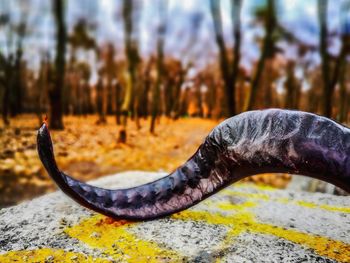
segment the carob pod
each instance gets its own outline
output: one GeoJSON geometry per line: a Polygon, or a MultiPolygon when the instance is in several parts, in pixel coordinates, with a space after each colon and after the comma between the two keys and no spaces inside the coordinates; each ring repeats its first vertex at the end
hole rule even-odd
{"type": "Polygon", "coordinates": [[[188,208],[207,198],[227,186],[246,177],[261,173],[272,172],[298,174],[320,179],[333,184],[350,193],[350,129],[327,118],[306,112],[275,109],[266,110],[246,112],[226,120],[213,129],[196,152],[187,162],[165,177],[150,183],[128,189],[110,190],[97,187],[75,180],[58,169],[55,160],[49,130],[45,122],[38,132],[37,141],[39,156],[49,174],[63,192],[82,205],[99,213],[118,219],[144,220],[162,217],[188,208]]]}

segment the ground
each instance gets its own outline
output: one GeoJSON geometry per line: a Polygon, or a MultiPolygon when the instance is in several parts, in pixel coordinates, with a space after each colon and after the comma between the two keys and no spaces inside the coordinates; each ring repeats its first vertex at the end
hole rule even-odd
{"type": "MultiPolygon", "coordinates": [[[[92,212],[75,203],[60,192],[52,193],[16,206],[0,210],[0,262],[124,262],[236,262],[319,262],[323,263],[350,262],[350,197],[341,197],[328,194],[297,192],[244,183],[234,184],[191,208],[164,218],[143,222],[132,222],[124,220],[114,220],[92,212]]],[[[164,176],[164,174],[137,172],[128,172],[103,178],[91,183],[100,187],[125,188],[155,180],[164,176]]]]}
{"type": "MultiPolygon", "coordinates": [[[[161,171],[170,172],[186,161],[196,150],[213,127],[217,125],[219,121],[195,118],[183,118],[176,121],[169,119],[163,118],[157,123],[155,136],[149,133],[149,120],[141,120],[141,129],[137,130],[134,122],[130,121],[128,125],[127,144],[118,143],[118,132],[120,128],[115,123],[115,117],[108,117],[106,125],[96,125],[97,116],[79,117],[68,116],[64,118],[65,129],[61,131],[51,131],[55,152],[59,167],[72,176],[83,181],[91,180],[100,176],[128,170],[161,171]]],[[[23,200],[54,190],[55,186],[45,172],[36,152],[36,132],[39,126],[38,121],[35,115],[25,115],[13,119],[9,128],[0,127],[0,208],[15,204],[23,200]]],[[[289,180],[289,175],[274,176],[263,175],[252,179],[255,181],[283,188],[289,180]]]]}

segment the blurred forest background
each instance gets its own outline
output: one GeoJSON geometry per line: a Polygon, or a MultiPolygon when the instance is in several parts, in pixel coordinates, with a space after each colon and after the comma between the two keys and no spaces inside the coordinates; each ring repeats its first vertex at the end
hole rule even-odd
{"type": "MultiPolygon", "coordinates": [[[[55,0],[0,0],[0,104],[2,119],[0,126],[0,208],[55,189],[42,167],[36,153],[35,136],[36,130],[47,114],[59,163],[65,171],[82,180],[88,180],[105,174],[134,169],[144,170],[171,171],[190,157],[209,131],[221,120],[248,110],[276,107],[309,111],[330,117],[342,123],[349,123],[350,89],[350,0],[312,0],[308,1],[256,0],[190,0],[186,1],[164,0],[77,0],[73,1],[55,0]]],[[[251,180],[285,188],[291,178],[287,175],[255,177],[251,180]]]]}

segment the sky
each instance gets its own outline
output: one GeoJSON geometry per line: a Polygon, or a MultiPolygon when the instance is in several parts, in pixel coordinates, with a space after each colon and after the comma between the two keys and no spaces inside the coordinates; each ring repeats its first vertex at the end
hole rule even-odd
{"type": "MultiPolygon", "coordinates": [[[[202,68],[215,59],[218,51],[215,43],[212,19],[209,8],[209,0],[168,0],[167,13],[167,32],[165,44],[165,53],[180,59],[185,63],[192,62],[197,68],[202,68]]],[[[24,41],[24,56],[29,65],[35,69],[39,67],[40,59],[43,53],[47,51],[54,57],[55,37],[54,19],[51,10],[51,1],[43,0],[0,0],[0,11],[10,13],[11,19],[15,23],[23,19],[28,23],[29,32],[24,41]]],[[[117,47],[117,57],[122,57],[124,40],[123,27],[123,21],[121,15],[121,0],[75,0],[66,2],[66,19],[68,32],[71,32],[74,25],[80,18],[87,18],[90,22],[95,24],[96,28],[90,32],[101,46],[110,41],[117,47]]],[[[277,0],[277,13],[279,23],[295,34],[300,40],[311,45],[318,46],[317,0],[293,0],[287,1],[277,0]]],[[[253,10],[258,6],[264,4],[265,0],[243,0],[242,16],[242,30],[243,36],[241,65],[249,69],[253,62],[258,59],[260,50],[254,38],[264,35],[263,28],[254,24],[253,10]]],[[[138,14],[139,24],[139,46],[141,54],[146,58],[156,51],[156,31],[159,20],[158,4],[160,0],[143,0],[138,14]]],[[[339,32],[342,18],[340,12],[345,0],[329,0],[328,17],[330,30],[339,32]]],[[[224,28],[225,41],[230,47],[234,44],[232,38],[232,28],[230,16],[230,0],[221,0],[221,9],[224,28]]],[[[13,35],[9,38],[8,29],[0,26],[0,48],[6,54],[9,39],[11,39],[13,48],[17,38],[13,35]]],[[[98,66],[93,52],[79,52],[79,58],[94,64],[95,72],[98,66]]],[[[285,55],[291,57],[295,56],[295,50],[287,45],[285,55]]],[[[330,52],[338,53],[339,46],[336,42],[331,45],[330,52]]]]}

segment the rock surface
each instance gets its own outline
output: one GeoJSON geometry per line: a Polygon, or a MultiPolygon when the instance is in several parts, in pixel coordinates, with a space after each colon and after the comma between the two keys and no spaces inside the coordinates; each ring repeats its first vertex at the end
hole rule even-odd
{"type": "MultiPolygon", "coordinates": [[[[190,209],[159,220],[137,223],[122,220],[116,221],[94,213],[74,203],[59,191],[10,208],[0,210],[0,262],[85,262],[350,262],[350,197],[337,197],[332,195],[303,193],[245,184],[236,184],[225,189],[219,193],[190,209]]],[[[157,179],[165,175],[159,173],[127,172],[102,178],[91,183],[109,188],[125,188],[157,179]]]]}

